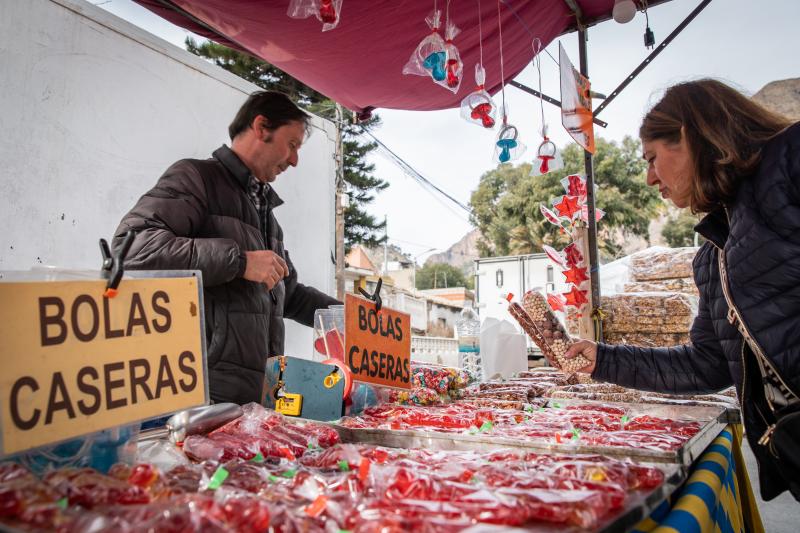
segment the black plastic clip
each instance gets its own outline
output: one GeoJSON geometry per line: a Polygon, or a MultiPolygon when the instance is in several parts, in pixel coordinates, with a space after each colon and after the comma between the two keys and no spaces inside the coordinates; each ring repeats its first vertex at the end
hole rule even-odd
{"type": "Polygon", "coordinates": [[[101,238],[99,242],[103,261],[101,270],[104,276],[108,281],[104,295],[107,298],[112,298],[116,296],[118,287],[124,273],[124,259],[132,244],[135,234],[132,229],[126,233],[123,243],[116,256],[112,256],[110,248],[106,240],[101,238]]]}
{"type": "Polygon", "coordinates": [[[382,286],[382,278],[378,278],[375,290],[373,294],[369,293],[361,287],[358,288],[359,291],[365,298],[375,302],[376,307],[376,311],[380,311],[382,307],[382,300],[380,295],[380,291],[382,286]]]}

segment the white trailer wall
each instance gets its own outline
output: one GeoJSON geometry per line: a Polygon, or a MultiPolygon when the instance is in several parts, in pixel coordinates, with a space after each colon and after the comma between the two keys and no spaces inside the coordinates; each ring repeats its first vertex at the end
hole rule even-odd
{"type": "MultiPolygon", "coordinates": [[[[121,217],[173,161],[183,158],[207,158],[217,147],[228,142],[227,126],[249,93],[259,88],[82,0],[0,0],[0,234],[0,271],[26,269],[42,265],[96,269],[100,267],[99,237],[110,238],[121,217]]],[[[285,231],[287,247],[303,281],[333,295],[335,288],[331,251],[334,247],[335,129],[330,122],[314,118],[314,131],[301,150],[299,167],[285,171],[275,187],[286,203],[275,211],[285,231]]],[[[287,354],[306,356],[311,347],[311,330],[287,322],[287,354]]]]}

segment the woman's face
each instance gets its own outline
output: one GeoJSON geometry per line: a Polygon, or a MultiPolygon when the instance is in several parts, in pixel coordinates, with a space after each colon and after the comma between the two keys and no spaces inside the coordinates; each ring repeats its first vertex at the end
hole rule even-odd
{"type": "Polygon", "coordinates": [[[690,206],[693,174],[693,169],[690,154],[684,138],[678,143],[668,143],[662,140],[647,141],[643,143],[643,158],[648,162],[647,177],[647,185],[657,186],[663,198],[671,200],[678,208],[684,208],[690,206]]]}

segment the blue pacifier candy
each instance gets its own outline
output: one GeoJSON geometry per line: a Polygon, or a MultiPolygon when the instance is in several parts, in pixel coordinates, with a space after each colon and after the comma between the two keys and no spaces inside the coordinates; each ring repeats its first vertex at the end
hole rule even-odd
{"type": "Polygon", "coordinates": [[[446,54],[443,50],[438,52],[434,52],[426,57],[423,64],[424,68],[430,71],[434,80],[439,81],[443,81],[446,76],[446,70],[445,66],[446,60],[446,54]]]}
{"type": "Polygon", "coordinates": [[[501,151],[498,157],[500,162],[503,163],[510,161],[511,155],[510,150],[517,147],[517,141],[514,139],[500,139],[495,143],[501,150],[501,151]]]}

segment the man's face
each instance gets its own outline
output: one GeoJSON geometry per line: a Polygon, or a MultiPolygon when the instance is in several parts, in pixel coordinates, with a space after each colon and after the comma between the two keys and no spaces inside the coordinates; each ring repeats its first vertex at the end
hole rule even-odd
{"type": "Polygon", "coordinates": [[[264,127],[260,133],[263,144],[257,151],[255,161],[256,171],[255,175],[259,180],[269,183],[274,182],[278,175],[290,166],[296,166],[298,162],[298,151],[305,137],[306,130],[304,122],[292,121],[274,130],[270,130],[264,127]]]}

